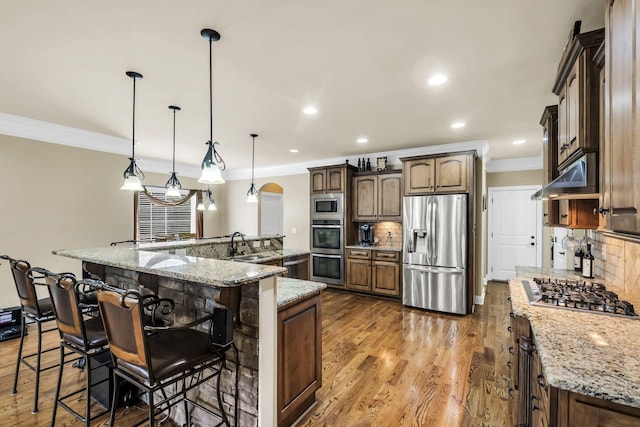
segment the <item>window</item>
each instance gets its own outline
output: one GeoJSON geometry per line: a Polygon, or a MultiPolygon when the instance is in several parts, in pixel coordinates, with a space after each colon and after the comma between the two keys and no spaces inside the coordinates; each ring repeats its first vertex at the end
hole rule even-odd
{"type": "MultiPolygon", "coordinates": [[[[196,233],[196,198],[192,197],[189,201],[181,205],[175,206],[163,206],[152,203],[144,192],[138,192],[138,222],[137,227],[138,233],[137,240],[162,239],[172,239],[175,234],[183,235],[196,233]]],[[[165,201],[165,188],[161,187],[147,187],[147,191],[154,197],[165,201]]],[[[181,190],[181,194],[186,197],[188,190],[181,190]]]]}

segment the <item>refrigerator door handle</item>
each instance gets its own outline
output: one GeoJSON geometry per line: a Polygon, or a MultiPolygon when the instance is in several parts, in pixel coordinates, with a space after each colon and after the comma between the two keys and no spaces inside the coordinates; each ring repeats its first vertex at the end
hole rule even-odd
{"type": "Polygon", "coordinates": [[[405,268],[418,271],[432,273],[462,273],[466,270],[462,268],[433,267],[435,266],[423,266],[417,265],[405,264],[405,268]]]}

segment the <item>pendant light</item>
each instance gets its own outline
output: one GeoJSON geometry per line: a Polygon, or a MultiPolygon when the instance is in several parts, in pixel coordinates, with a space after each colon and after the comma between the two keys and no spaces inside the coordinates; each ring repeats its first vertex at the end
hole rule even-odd
{"type": "Polygon", "coordinates": [[[202,174],[197,182],[212,184],[222,184],[225,182],[221,174],[221,170],[225,170],[226,166],[225,163],[215,148],[218,142],[213,142],[213,137],[212,133],[213,127],[213,118],[212,87],[213,83],[212,76],[212,45],[214,41],[220,40],[220,35],[217,31],[210,29],[201,29],[201,36],[209,41],[209,76],[210,90],[209,94],[210,108],[210,139],[205,143],[209,146],[202,162],[202,174]]]}
{"type": "Polygon", "coordinates": [[[175,130],[176,112],[181,110],[181,108],[177,106],[171,106],[167,107],[173,111],[173,166],[171,175],[168,181],[166,182],[165,187],[167,189],[166,193],[166,197],[181,197],[180,191],[182,187],[176,175],[175,168],[175,130]]]}
{"type": "Polygon", "coordinates": [[[252,171],[251,180],[251,184],[248,192],[247,193],[247,203],[257,203],[258,201],[257,195],[258,193],[255,186],[254,181],[254,172],[255,150],[255,138],[259,135],[255,134],[249,134],[252,138],[252,166],[251,173],[252,171]]]}
{"type": "Polygon", "coordinates": [[[133,80],[133,98],[132,143],[132,156],[129,158],[130,162],[129,166],[125,170],[123,175],[124,179],[124,183],[121,188],[122,190],[137,191],[144,191],[140,178],[144,179],[144,175],[137,165],[135,159],[135,94],[136,80],[144,78],[141,74],[133,71],[127,71],[125,74],[133,80]]]}
{"type": "Polygon", "coordinates": [[[217,209],[216,203],[213,197],[213,193],[211,192],[209,188],[207,188],[207,190],[203,192],[204,196],[203,201],[198,204],[197,209],[202,211],[207,210],[212,211],[216,211],[217,209]],[[207,206],[205,209],[205,200],[207,202],[207,206]]]}

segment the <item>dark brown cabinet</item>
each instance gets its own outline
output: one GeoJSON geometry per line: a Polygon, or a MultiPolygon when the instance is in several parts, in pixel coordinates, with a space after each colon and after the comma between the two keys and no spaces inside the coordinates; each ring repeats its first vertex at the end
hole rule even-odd
{"type": "Polygon", "coordinates": [[[465,154],[457,154],[453,155],[416,157],[409,159],[403,159],[403,172],[405,185],[404,194],[425,194],[437,192],[466,192],[469,188],[470,162],[472,162],[472,156],[465,154]]]}
{"type": "Polygon", "coordinates": [[[608,0],[606,13],[605,94],[604,136],[605,152],[604,183],[605,191],[603,196],[602,211],[606,216],[606,227],[612,231],[636,234],[640,233],[640,143],[638,139],[640,132],[640,115],[639,111],[640,95],[640,62],[640,13],[637,2],[633,0],[608,0]]]}
{"type": "Polygon", "coordinates": [[[346,166],[336,166],[334,167],[309,168],[310,174],[310,190],[311,194],[332,193],[336,193],[345,192],[347,178],[346,170],[346,166]]]}
{"type": "Polygon", "coordinates": [[[558,225],[576,229],[594,229],[598,227],[599,219],[596,213],[594,215],[594,209],[597,209],[599,202],[597,199],[583,199],[567,200],[558,200],[559,218],[558,225]]]}
{"type": "Polygon", "coordinates": [[[361,222],[372,221],[402,221],[401,194],[401,185],[402,173],[392,173],[388,174],[366,175],[353,177],[353,221],[361,222]]]}
{"type": "Polygon", "coordinates": [[[363,249],[347,249],[347,261],[346,288],[353,290],[387,296],[396,297],[400,297],[400,253],[393,251],[383,251],[363,249]]]}
{"type": "Polygon", "coordinates": [[[297,301],[278,309],[278,334],[277,371],[278,375],[277,392],[278,426],[289,426],[305,412],[315,401],[315,393],[322,385],[322,330],[321,295],[319,293],[301,301],[297,301]]]}
{"type": "Polygon", "coordinates": [[[558,69],[558,73],[554,84],[553,91],[558,97],[558,126],[557,159],[559,168],[563,169],[586,152],[598,151],[599,147],[599,71],[593,60],[596,51],[604,39],[604,29],[601,29],[581,34],[575,34],[566,48],[558,69]]]}

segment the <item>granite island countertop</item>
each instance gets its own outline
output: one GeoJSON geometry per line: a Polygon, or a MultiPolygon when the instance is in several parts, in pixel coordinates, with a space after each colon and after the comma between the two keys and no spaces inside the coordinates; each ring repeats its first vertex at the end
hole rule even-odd
{"type": "Polygon", "coordinates": [[[309,255],[311,251],[296,249],[276,249],[274,250],[270,250],[246,253],[232,257],[224,258],[224,260],[242,262],[247,262],[261,264],[284,259],[286,258],[304,255],[309,255]],[[258,259],[247,259],[242,257],[253,256],[257,255],[261,257],[258,259]]]}
{"type": "Polygon", "coordinates": [[[280,307],[285,305],[305,298],[323,290],[328,286],[323,283],[291,278],[277,277],[277,306],[280,307]]]}
{"type": "Polygon", "coordinates": [[[602,314],[574,311],[530,305],[521,281],[536,276],[567,278],[578,277],[570,271],[560,270],[546,270],[531,268],[517,268],[518,277],[509,280],[512,307],[513,313],[529,319],[537,349],[547,381],[551,386],[633,407],[640,408],[640,360],[638,356],[638,342],[640,342],[640,319],[623,318],[602,314]]]}
{"type": "Polygon", "coordinates": [[[232,287],[254,282],[264,278],[278,275],[287,272],[286,268],[275,266],[264,266],[252,263],[245,263],[166,253],[141,249],[137,246],[110,246],[94,248],[54,250],[54,254],[77,259],[93,263],[166,277],[194,282],[220,287],[232,287]]]}

